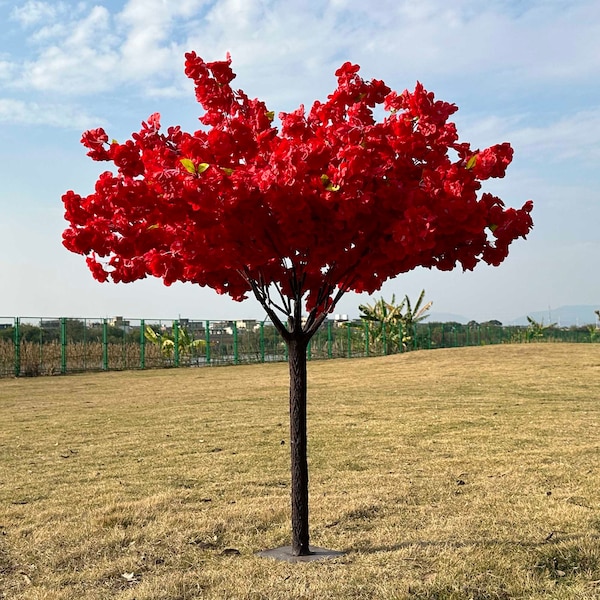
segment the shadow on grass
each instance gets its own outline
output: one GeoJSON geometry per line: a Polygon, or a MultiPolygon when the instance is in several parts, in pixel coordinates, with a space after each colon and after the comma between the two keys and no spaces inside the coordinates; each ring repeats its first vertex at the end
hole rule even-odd
{"type": "Polygon", "coordinates": [[[374,554],[386,552],[392,552],[414,547],[421,548],[453,548],[484,547],[488,548],[510,546],[534,549],[549,549],[572,545],[578,549],[583,542],[587,542],[590,546],[598,548],[598,565],[600,565],[600,533],[590,535],[581,535],[563,536],[545,540],[536,541],[525,541],[493,539],[463,540],[459,541],[447,540],[442,541],[426,540],[400,542],[396,544],[378,546],[364,545],[358,545],[354,547],[345,549],[345,553],[354,552],[366,554],[374,554]]]}

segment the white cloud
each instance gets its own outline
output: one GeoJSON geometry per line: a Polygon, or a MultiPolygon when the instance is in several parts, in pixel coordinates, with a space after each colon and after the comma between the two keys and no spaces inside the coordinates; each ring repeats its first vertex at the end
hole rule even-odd
{"type": "Polygon", "coordinates": [[[48,47],[42,51],[37,60],[25,64],[22,84],[27,85],[39,90],[59,91],[63,93],[82,94],[95,92],[112,88],[120,82],[114,74],[118,61],[118,53],[113,48],[118,41],[111,32],[111,19],[109,13],[105,7],[95,6],[86,17],[69,25],[69,35],[59,43],[48,47]]]}
{"type": "Polygon", "coordinates": [[[183,0],[174,3],[164,0],[129,0],[118,13],[101,6],[71,5],[71,12],[64,12],[65,2],[53,3],[30,0],[12,15],[32,29],[28,39],[46,45],[24,65],[23,83],[35,89],[68,91],[84,95],[103,90],[118,89],[126,82],[171,86],[181,75],[184,50],[194,49],[208,59],[222,58],[229,49],[241,74],[247,65],[263,90],[266,83],[269,95],[278,92],[284,98],[293,79],[303,80],[316,89],[331,79],[333,69],[346,59],[361,63],[365,75],[384,78],[394,87],[412,86],[415,80],[442,79],[473,84],[476,78],[496,81],[505,95],[517,90],[525,81],[551,85],[558,79],[592,85],[600,70],[600,54],[596,51],[600,30],[600,4],[591,0],[575,0],[569,4],[536,0],[525,4],[496,0],[483,4],[474,0],[458,0],[450,4],[442,0],[383,0],[371,4],[360,0],[338,0],[292,3],[286,0],[183,0]]]}
{"type": "Polygon", "coordinates": [[[0,60],[0,80],[8,80],[14,70],[14,64],[8,61],[0,60]]]}
{"type": "Polygon", "coordinates": [[[118,17],[124,37],[123,42],[120,47],[121,63],[124,72],[132,76],[148,75],[154,72],[159,72],[172,67],[173,46],[167,42],[171,31],[174,5],[158,0],[150,0],[143,2],[136,0],[130,0],[118,17]]]}
{"type": "Polygon", "coordinates": [[[53,19],[67,7],[63,2],[56,2],[52,3],[35,0],[29,0],[20,7],[15,7],[11,13],[11,18],[17,21],[23,26],[28,27],[53,19]]]}
{"type": "Polygon", "coordinates": [[[475,119],[471,117],[469,123],[458,127],[459,135],[474,146],[482,148],[497,143],[509,141],[520,158],[548,165],[576,160],[580,165],[597,166],[600,159],[600,106],[561,116],[554,114],[544,115],[541,121],[539,115],[535,116],[536,125],[531,125],[534,121],[534,116],[530,114],[513,115],[506,117],[491,115],[475,119]]]}
{"type": "MultiPolygon", "coordinates": [[[[199,12],[206,0],[186,0],[176,3],[159,0],[129,0],[120,13],[111,13],[106,7],[97,5],[84,13],[76,10],[70,15],[55,21],[49,20],[30,34],[29,39],[42,46],[37,55],[22,64],[20,86],[47,91],[84,95],[121,88],[124,84],[140,82],[145,86],[153,79],[164,82],[168,88],[174,77],[181,76],[184,50],[173,37],[173,29],[184,19],[199,12]]],[[[30,8],[30,21],[34,21],[34,7],[42,10],[40,2],[30,8]]]]}
{"type": "Polygon", "coordinates": [[[30,35],[29,40],[34,43],[40,46],[47,44],[52,43],[52,40],[59,39],[68,35],[69,27],[68,23],[62,21],[58,22],[50,23],[38,29],[30,35]]]}
{"type": "Polygon", "coordinates": [[[560,3],[534,1],[521,4],[526,7],[520,13],[502,2],[477,2],[467,1],[448,3],[436,0],[417,3],[400,2],[395,6],[382,9],[379,4],[374,7],[375,15],[364,12],[361,16],[367,23],[383,25],[377,32],[373,27],[357,26],[355,42],[360,46],[362,36],[372,54],[372,60],[387,62],[383,55],[394,56],[396,65],[404,72],[413,73],[419,78],[429,75],[456,77],[460,80],[471,79],[480,76],[489,80],[499,78],[512,87],[520,85],[526,77],[528,85],[535,82],[553,85],[557,77],[574,81],[583,81],[592,74],[597,74],[600,64],[597,48],[597,41],[600,35],[600,5],[590,0],[574,1],[567,8],[560,3]]]}
{"type": "Polygon", "coordinates": [[[484,89],[497,91],[494,101],[505,105],[535,85],[540,89],[561,85],[565,80],[588,87],[594,87],[600,73],[600,55],[595,50],[600,33],[600,4],[587,0],[574,1],[567,10],[554,2],[531,1],[526,4],[513,2],[462,0],[450,3],[440,0],[398,1],[384,0],[368,3],[361,0],[336,0],[308,3],[290,3],[283,0],[222,0],[213,4],[204,19],[197,21],[188,38],[188,46],[210,61],[224,56],[227,50],[231,51],[240,83],[248,70],[260,94],[268,97],[310,99],[330,91],[334,69],[345,60],[361,63],[363,76],[382,78],[394,88],[412,87],[417,79],[438,89],[442,83],[447,89],[473,90],[472,97],[484,89]]]}
{"type": "Polygon", "coordinates": [[[189,98],[192,92],[188,89],[181,86],[172,85],[170,86],[150,86],[146,88],[145,93],[148,97],[154,98],[175,99],[181,98],[183,96],[189,98]]]}
{"type": "Polygon", "coordinates": [[[99,49],[106,43],[111,27],[111,15],[105,7],[101,6],[94,6],[88,15],[84,18],[78,21],[65,42],[65,47],[75,50],[81,47],[85,47],[94,46],[99,49]]]}
{"type": "Polygon", "coordinates": [[[575,113],[542,127],[524,127],[510,133],[510,138],[516,146],[521,148],[529,153],[531,158],[545,161],[558,162],[575,159],[597,167],[600,160],[600,108],[575,113]]]}
{"type": "Polygon", "coordinates": [[[101,125],[103,120],[89,115],[84,111],[75,106],[59,105],[42,105],[35,102],[28,102],[12,99],[0,98],[0,122],[10,124],[35,125],[47,125],[79,131],[101,125]]]}

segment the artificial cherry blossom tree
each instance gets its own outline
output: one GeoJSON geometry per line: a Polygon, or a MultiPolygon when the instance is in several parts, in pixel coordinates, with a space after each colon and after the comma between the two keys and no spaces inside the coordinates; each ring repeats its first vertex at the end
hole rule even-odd
{"type": "Polygon", "coordinates": [[[66,249],[86,256],[88,266],[98,281],[130,282],[150,276],[161,278],[167,286],[176,281],[197,283],[241,301],[251,294],[259,301],[288,346],[290,378],[290,423],[292,479],[292,554],[309,555],[307,441],[306,437],[307,351],[309,341],[346,291],[374,293],[387,280],[418,267],[472,270],[479,261],[498,266],[507,256],[510,243],[531,230],[531,200],[520,209],[506,208],[500,198],[480,192],[481,182],[491,177],[503,177],[514,153],[507,142],[480,151],[458,140],[456,126],[447,120],[457,109],[455,105],[439,101],[418,82],[414,91],[394,92],[383,81],[361,79],[358,66],[346,62],[336,73],[338,85],[325,102],[316,101],[308,113],[303,106],[292,112],[279,114],[280,127],[265,104],[232,87],[231,59],[207,63],[193,52],[186,54],[185,73],[194,81],[197,100],[204,109],[199,130],[189,133],[177,126],[162,130],[159,115],[154,113],[126,143],[112,142],[102,128],[84,132],[82,142],[93,160],[113,162],[117,170],[101,174],[92,193],[85,198],[71,191],[62,196],[69,225],[63,236],[66,249]],[[386,115],[376,120],[373,109],[381,105],[386,115]]]}

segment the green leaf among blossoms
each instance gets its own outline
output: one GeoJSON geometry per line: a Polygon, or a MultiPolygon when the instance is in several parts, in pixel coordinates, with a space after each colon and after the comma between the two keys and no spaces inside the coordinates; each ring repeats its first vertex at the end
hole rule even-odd
{"type": "Polygon", "coordinates": [[[194,175],[202,173],[208,169],[210,165],[209,163],[200,163],[196,166],[193,160],[187,158],[183,158],[179,161],[189,173],[194,175]]]}
{"type": "Polygon", "coordinates": [[[322,174],[320,179],[325,187],[326,190],[329,191],[336,192],[340,190],[340,186],[336,184],[333,184],[330,179],[326,174],[322,174]]]}
{"type": "Polygon", "coordinates": [[[466,169],[470,169],[474,168],[475,164],[476,164],[478,155],[476,154],[475,154],[468,160],[466,165],[466,169]]]}
{"type": "Polygon", "coordinates": [[[191,174],[196,174],[196,168],[194,163],[191,159],[185,158],[181,159],[180,160],[181,163],[187,171],[191,174]]]}

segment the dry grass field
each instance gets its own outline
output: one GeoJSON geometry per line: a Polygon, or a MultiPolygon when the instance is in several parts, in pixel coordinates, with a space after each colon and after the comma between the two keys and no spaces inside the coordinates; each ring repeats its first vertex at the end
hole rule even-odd
{"type": "Polygon", "coordinates": [[[382,599],[448,600],[567,599],[600,599],[600,345],[528,344],[417,352],[381,358],[314,362],[309,365],[309,444],[312,544],[347,552],[343,557],[320,562],[291,564],[257,556],[255,552],[289,543],[287,397],[287,365],[281,364],[93,374],[0,381],[0,596],[3,600],[382,599]]]}

